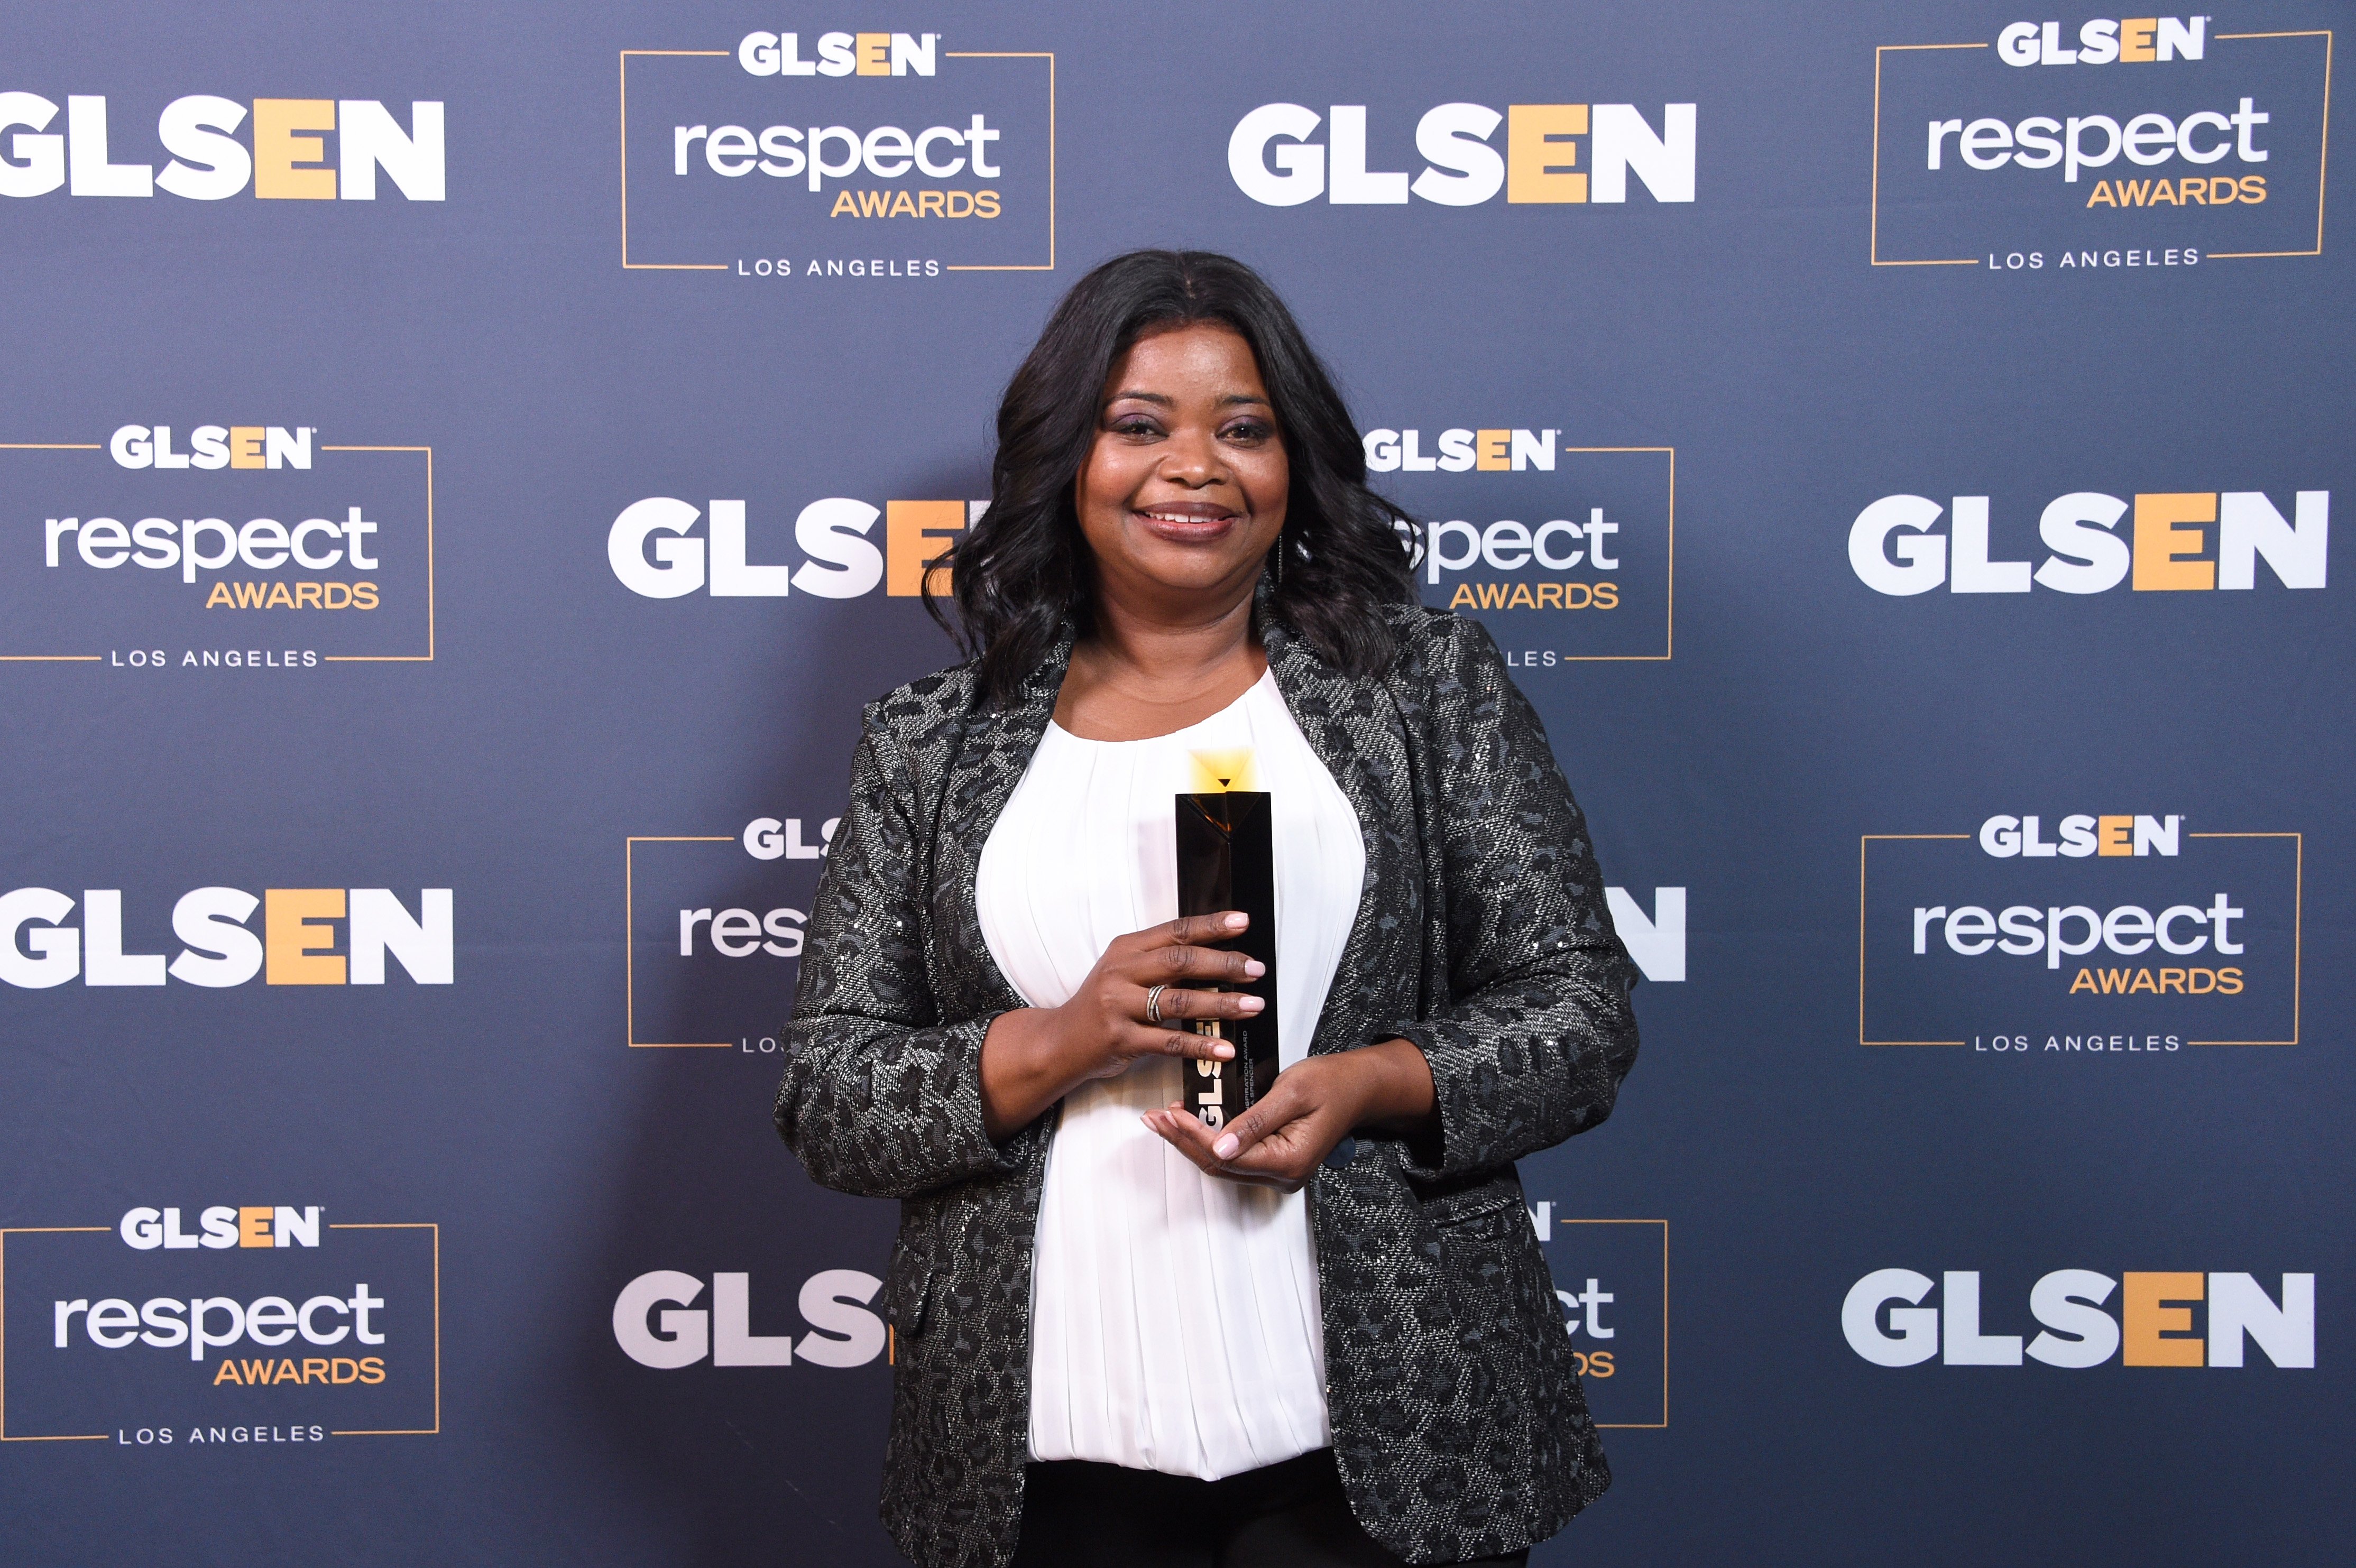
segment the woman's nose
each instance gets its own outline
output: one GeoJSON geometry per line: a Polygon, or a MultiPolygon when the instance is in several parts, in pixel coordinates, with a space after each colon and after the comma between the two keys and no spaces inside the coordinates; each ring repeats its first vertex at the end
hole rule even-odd
{"type": "Polygon", "coordinates": [[[1215,439],[1206,432],[1181,432],[1174,435],[1165,451],[1162,470],[1165,477],[1197,488],[1226,478],[1226,466],[1215,439]]]}

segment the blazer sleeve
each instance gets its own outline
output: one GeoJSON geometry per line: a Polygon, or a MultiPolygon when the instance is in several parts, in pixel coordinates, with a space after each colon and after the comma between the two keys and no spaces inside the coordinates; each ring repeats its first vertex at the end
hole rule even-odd
{"type": "Polygon", "coordinates": [[[903,1198],[1014,1167],[984,1130],[980,1088],[980,1043],[996,1014],[955,1021],[941,1019],[929,982],[924,945],[924,840],[915,778],[873,705],[852,763],[848,804],[830,846],[806,934],[792,1019],[784,1030],[788,1060],[775,1105],[776,1126],[815,1182],[855,1195],[903,1198]]]}
{"type": "Polygon", "coordinates": [[[1433,1179],[1505,1165],[1603,1122],[1637,1051],[1637,1032],[1629,994],[1638,974],[1615,933],[1586,826],[1533,709],[1512,681],[1489,634],[1476,623],[1461,621],[1430,665],[1426,765],[1436,776],[1422,795],[1439,819],[1425,826],[1440,840],[1451,1001],[1439,1017],[1370,1031],[1368,1039],[1406,1038],[1424,1051],[1435,1085],[1440,1143],[1411,1139],[1402,1155],[1408,1174],[1433,1179]]]}

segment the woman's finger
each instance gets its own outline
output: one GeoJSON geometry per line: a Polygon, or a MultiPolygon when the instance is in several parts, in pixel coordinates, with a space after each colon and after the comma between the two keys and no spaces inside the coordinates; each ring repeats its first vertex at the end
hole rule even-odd
{"type": "Polygon", "coordinates": [[[1248,916],[1242,912],[1229,911],[1205,915],[1183,916],[1139,934],[1166,944],[1194,945],[1234,939],[1248,927],[1248,916]]]}
{"type": "Polygon", "coordinates": [[[1181,1106],[1175,1105],[1168,1109],[1147,1114],[1142,1119],[1146,1125],[1208,1174],[1244,1183],[1274,1187],[1288,1191],[1297,1189],[1302,1183],[1298,1178],[1272,1169],[1264,1170],[1241,1168],[1219,1161],[1211,1150],[1215,1132],[1181,1106]]]}
{"type": "Polygon", "coordinates": [[[1215,1175],[1223,1174],[1215,1158],[1211,1153],[1212,1131],[1179,1104],[1162,1110],[1148,1113],[1141,1119],[1205,1172],[1215,1175]]]}
{"type": "Polygon", "coordinates": [[[1275,1130],[1312,1113],[1315,1107],[1302,1103],[1301,1095],[1280,1076],[1267,1093],[1248,1110],[1231,1119],[1212,1144],[1213,1156],[1223,1162],[1236,1162],[1275,1130]]]}
{"type": "MultiPolygon", "coordinates": [[[[1163,1019],[1221,1019],[1253,1017],[1265,1009],[1264,998],[1246,993],[1201,990],[1164,984],[1155,1005],[1163,1019]]],[[[1140,990],[1137,1007],[1138,1017],[1145,1014],[1145,990],[1140,990]]]]}
{"type": "Polygon", "coordinates": [[[1158,1029],[1141,1023],[1131,1026],[1121,1038],[1130,1057],[1162,1055],[1223,1061],[1235,1058],[1235,1043],[1219,1037],[1197,1033],[1190,1029],[1158,1029]]]}
{"type": "Polygon", "coordinates": [[[1239,982],[1256,978],[1265,973],[1265,965],[1241,952],[1173,944],[1152,949],[1123,971],[1141,982],[1187,980],[1239,982]]]}
{"type": "Polygon", "coordinates": [[[1236,1179],[1265,1181],[1291,1189],[1303,1184],[1315,1168],[1319,1159],[1308,1157],[1307,1145],[1314,1145],[1315,1139],[1306,1134],[1305,1120],[1274,1131],[1248,1149],[1216,1164],[1218,1173],[1236,1179]]]}
{"type": "Polygon", "coordinates": [[[1314,1161],[1302,1161],[1301,1134],[1314,1141],[1308,1107],[1283,1114],[1263,1125],[1252,1145],[1229,1155],[1220,1153],[1237,1124],[1259,1115],[1270,1105],[1268,1100],[1225,1127],[1214,1129],[1180,1105],[1156,1115],[1168,1125],[1156,1129],[1210,1173],[1240,1179],[1258,1179],[1297,1188],[1305,1177],[1296,1166],[1313,1165],[1314,1161]]]}
{"type": "Polygon", "coordinates": [[[1199,1163],[1215,1164],[1210,1151],[1215,1134],[1178,1101],[1162,1110],[1147,1113],[1144,1120],[1199,1163]]]}

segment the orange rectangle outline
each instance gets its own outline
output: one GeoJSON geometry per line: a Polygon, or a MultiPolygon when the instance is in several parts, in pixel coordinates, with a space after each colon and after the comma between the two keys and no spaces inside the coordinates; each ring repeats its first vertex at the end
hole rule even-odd
{"type": "Polygon", "coordinates": [[[1596,1423],[1599,1430],[1663,1430],[1669,1424],[1668,1403],[1668,1367],[1669,1222],[1665,1219],[1579,1219],[1553,1216],[1550,1220],[1552,1225],[1584,1224],[1659,1225],[1662,1229],[1662,1320],[1661,1420],[1656,1423],[1596,1423]]]}
{"type": "Polygon", "coordinates": [[[1665,652],[1660,655],[1585,656],[1561,655],[1559,662],[1667,662],[1673,658],[1674,644],[1675,499],[1675,466],[1676,448],[1673,445],[1590,446],[1559,448],[1560,452],[1581,453],[1665,453],[1669,459],[1667,517],[1668,530],[1668,558],[1666,603],[1667,621],[1665,641],[1665,652]]]}
{"type": "Polygon", "coordinates": [[[329,1222],[329,1230],[354,1229],[382,1230],[403,1229],[429,1229],[432,1232],[432,1253],[434,1318],[434,1424],[430,1429],[331,1430],[330,1435],[439,1435],[441,1428],[441,1334],[438,1222],[329,1222]]]}
{"type": "MultiPolygon", "coordinates": [[[[2189,1046],[2295,1046],[2300,1042],[2303,991],[2303,832],[2193,832],[2187,836],[2196,838],[2289,838],[2295,841],[2294,888],[2294,1036],[2288,1040],[2185,1040],[2189,1046]]],[[[1858,1043],[1863,1046],[1965,1045],[1962,1040],[1871,1040],[1865,1039],[1866,889],[1866,845],[1872,840],[1965,839],[1971,834],[1893,834],[1860,836],[1858,945],[1858,1043]]]]}
{"type": "MultiPolygon", "coordinates": [[[[330,1222],[328,1229],[430,1229],[433,1234],[433,1286],[434,1424],[431,1429],[399,1429],[378,1431],[330,1431],[332,1435],[438,1435],[441,1429],[441,1338],[438,1222],[337,1223],[330,1222]]],[[[5,1248],[6,1236],[18,1233],[105,1233],[113,1228],[105,1226],[32,1226],[28,1227],[0,1227],[0,1442],[107,1441],[109,1434],[78,1435],[8,1435],[5,1431],[5,1248]]]]}
{"type": "Polygon", "coordinates": [[[1970,834],[1887,834],[1860,836],[1859,867],[1858,1032],[1859,1046],[1944,1046],[1960,1047],[1967,1043],[1962,1040],[1873,1040],[1866,1039],[1866,953],[1867,934],[1866,913],[1866,873],[1867,845],[1876,840],[1969,839],[1970,834]]]}
{"type": "Polygon", "coordinates": [[[423,656],[379,656],[322,655],[322,662],[434,662],[435,647],[436,615],[435,600],[434,449],[429,445],[322,445],[323,452],[422,453],[425,455],[427,581],[428,595],[428,649],[423,656]]]}
{"type": "Polygon", "coordinates": [[[730,842],[734,836],[627,836],[626,839],[626,1043],[632,1049],[731,1049],[731,1041],[637,1041],[635,1037],[635,947],[634,860],[635,846],[640,842],[730,842]]]}
{"type": "MultiPolygon", "coordinates": [[[[627,60],[634,57],[727,58],[729,51],[686,49],[624,49],[619,51],[621,237],[622,266],[626,270],[693,271],[729,271],[728,263],[637,263],[629,259],[626,115],[627,60]]],[[[1056,101],[1055,55],[1051,51],[944,51],[948,59],[1045,59],[1049,67],[1049,261],[1044,264],[945,264],[944,272],[1055,271],[1056,263],[1056,101]]]]}
{"type": "Polygon", "coordinates": [[[2319,165],[2318,219],[2315,249],[2309,251],[2265,252],[2204,252],[2204,259],[2260,259],[2319,256],[2323,250],[2325,200],[2328,186],[2329,117],[2333,42],[2331,29],[2298,31],[2214,35],[2216,40],[2276,38],[2322,36],[2326,41],[2324,99],[2319,165]]]}
{"type": "Polygon", "coordinates": [[[1562,662],[1667,662],[1673,658],[1674,644],[1675,503],[1675,467],[1676,448],[1673,445],[1631,446],[1563,447],[1561,452],[1590,453],[1666,453],[1669,460],[1667,514],[1668,535],[1668,556],[1665,652],[1660,656],[1562,656],[1562,662]]]}
{"type": "Polygon", "coordinates": [[[2287,837],[2295,840],[2294,881],[2294,1024],[2292,1039],[2286,1040],[2187,1040],[2185,1044],[2196,1046],[2296,1046],[2300,1042],[2303,992],[2303,832],[2190,833],[2194,838],[2239,838],[2287,837]]]}
{"type": "Polygon", "coordinates": [[[1049,164],[1049,260],[1045,264],[945,265],[944,272],[980,272],[1055,271],[1056,263],[1056,101],[1055,57],[1053,51],[947,52],[947,59],[1046,59],[1049,68],[1050,152],[1049,164]]]}
{"type": "MultiPolygon", "coordinates": [[[[404,452],[426,454],[426,528],[428,609],[428,651],[423,656],[322,656],[322,662],[434,662],[435,637],[435,581],[434,532],[434,485],[432,446],[411,445],[321,445],[322,452],[404,452]]],[[[0,451],[103,451],[102,445],[80,443],[0,443],[0,451]]],[[[0,655],[0,662],[102,662],[102,656],[26,655],[0,655]]]]}

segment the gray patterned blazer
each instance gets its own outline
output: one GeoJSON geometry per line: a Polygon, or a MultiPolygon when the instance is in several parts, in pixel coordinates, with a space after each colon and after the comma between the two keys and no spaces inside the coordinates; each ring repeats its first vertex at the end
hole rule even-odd
{"type": "MultiPolygon", "coordinates": [[[[1355,1516],[1376,1540],[1413,1563],[1511,1552],[1556,1531],[1610,1482],[1513,1161],[1602,1122],[1637,1048],[1628,994],[1636,974],[1614,933],[1584,823],[1537,719],[1483,628],[1453,615],[1405,605],[1389,612],[1401,653],[1383,679],[1343,676],[1272,619],[1261,630],[1270,666],[1295,720],[1354,805],[1365,839],[1365,893],[1310,1050],[1320,1054],[1405,1037],[1426,1053],[1437,1092],[1438,1130],[1413,1140],[1362,1135],[1339,1146],[1311,1187],[1334,1454],[1355,1516]]],[[[925,1568],[1001,1568],[1016,1544],[1026,1455],[1032,1252],[1053,1114],[996,1144],[984,1133],[978,1053],[995,1016],[1024,1005],[988,954],[978,922],[974,880],[982,847],[1049,721],[1068,659],[1069,635],[1011,707],[984,708],[969,665],[915,681],[872,704],[808,930],[776,1123],[815,1181],[846,1192],[900,1199],[903,1211],[884,1289],[895,1337],[894,1402],[880,1512],[898,1546],[925,1568]]]]}

